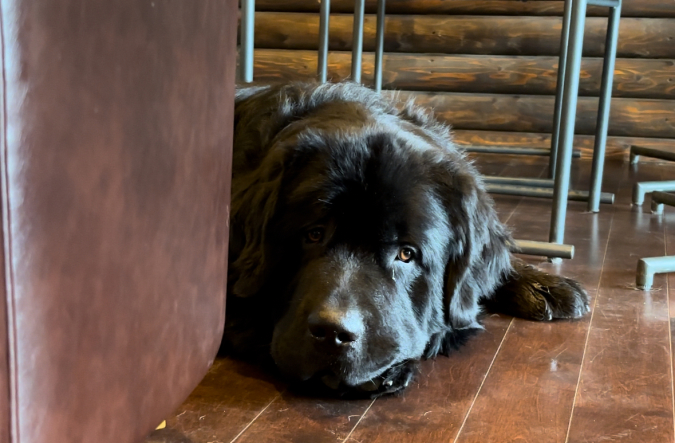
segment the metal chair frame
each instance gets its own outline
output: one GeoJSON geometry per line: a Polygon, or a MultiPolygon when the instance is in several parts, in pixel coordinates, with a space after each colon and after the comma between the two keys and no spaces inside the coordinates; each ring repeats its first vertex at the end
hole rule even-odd
{"type": "Polygon", "coordinates": [[[588,201],[588,212],[598,212],[600,203],[613,203],[614,195],[601,192],[602,179],[603,175],[617,45],[622,3],[621,0],[566,0],[564,11],[553,126],[550,151],[549,174],[552,178],[545,181],[522,178],[514,178],[510,184],[492,184],[491,192],[530,196],[534,194],[553,199],[549,241],[560,244],[564,242],[564,231],[568,199],[588,201]],[[572,158],[574,154],[573,145],[585,20],[588,5],[606,6],[610,8],[605,45],[599,108],[597,117],[591,177],[591,185],[588,192],[569,190],[572,158]],[[553,192],[545,192],[546,188],[552,188],[553,192]]]}
{"type": "MultiPolygon", "coordinates": [[[[653,214],[661,215],[664,211],[664,205],[675,207],[675,194],[662,191],[675,191],[675,181],[652,181],[650,182],[641,182],[635,183],[633,190],[633,205],[643,205],[646,193],[652,193],[651,204],[651,209],[653,214]]],[[[653,283],[654,275],[658,273],[666,273],[675,272],[675,256],[663,256],[659,257],[642,258],[638,262],[636,280],[636,285],[639,289],[650,290],[653,283]]],[[[671,161],[675,161],[675,153],[649,148],[637,146],[631,146],[630,157],[630,163],[635,166],[639,161],[640,156],[655,158],[671,161]]]]}

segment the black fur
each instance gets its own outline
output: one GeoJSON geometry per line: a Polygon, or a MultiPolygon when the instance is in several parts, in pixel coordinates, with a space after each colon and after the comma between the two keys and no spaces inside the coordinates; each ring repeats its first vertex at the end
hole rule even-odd
{"type": "Polygon", "coordinates": [[[276,365],[293,380],[320,379],[337,392],[364,392],[372,396],[395,392],[406,387],[415,373],[419,359],[448,353],[465,342],[480,326],[481,303],[497,311],[535,320],[580,317],[588,311],[588,296],[576,282],[529,267],[511,257],[508,246],[511,237],[498,218],[478,172],[452,142],[449,130],[420,108],[386,99],[363,86],[347,83],[321,85],[297,83],[287,85],[251,87],[237,90],[232,195],[230,267],[225,345],[235,352],[271,355],[276,365]],[[317,317],[321,327],[332,317],[330,332],[348,331],[325,342],[324,331],[310,332],[317,317]],[[401,247],[415,255],[410,262],[400,259],[401,247]]]}

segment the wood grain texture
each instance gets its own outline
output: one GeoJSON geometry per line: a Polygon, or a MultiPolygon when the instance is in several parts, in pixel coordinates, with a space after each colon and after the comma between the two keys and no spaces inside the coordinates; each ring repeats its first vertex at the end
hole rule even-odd
{"type": "Polygon", "coordinates": [[[663,168],[655,165],[640,165],[636,173],[628,174],[627,185],[617,194],[616,215],[612,223],[608,250],[588,339],[578,392],[569,431],[569,441],[627,441],[661,443],[673,441],[673,407],[671,369],[670,327],[665,275],[656,275],[654,282],[655,289],[649,292],[634,290],[637,257],[665,255],[664,223],[646,211],[635,210],[630,206],[631,184],[636,181],[663,179],[663,168]],[[635,232],[627,237],[625,232],[635,232]]]}
{"type": "Polygon", "coordinates": [[[230,442],[245,429],[263,411],[279,398],[284,386],[257,367],[244,363],[227,359],[217,359],[204,379],[183,404],[167,421],[167,427],[152,433],[148,443],[159,443],[164,441],[204,443],[212,441],[230,442]]]}
{"type": "Polygon", "coordinates": [[[423,364],[422,372],[402,398],[393,397],[378,399],[365,416],[350,438],[349,442],[367,442],[378,443],[394,441],[398,443],[409,442],[442,442],[452,441],[459,430],[512,320],[510,317],[490,317],[485,322],[486,330],[472,341],[473,347],[463,349],[447,358],[441,357],[423,364]]]}
{"type": "MultiPolygon", "coordinates": [[[[563,1],[515,0],[485,0],[481,1],[469,0],[388,0],[386,6],[388,14],[424,14],[465,15],[562,15],[563,9],[563,1]]],[[[622,15],[626,17],[675,17],[675,3],[671,0],[623,0],[622,15]]],[[[256,8],[261,11],[310,12],[319,12],[319,0],[290,0],[282,2],[275,0],[256,0],[256,8]]],[[[332,12],[347,13],[353,12],[354,6],[353,0],[331,0],[331,8],[332,12]]],[[[588,16],[605,16],[608,8],[590,6],[588,10],[588,16]]],[[[376,13],[376,0],[366,0],[366,13],[376,13]]]]}
{"type": "MultiPolygon", "coordinates": [[[[458,129],[495,130],[526,132],[551,132],[555,97],[549,96],[530,96],[450,93],[407,93],[401,93],[402,100],[413,96],[418,104],[432,108],[438,117],[458,129]]],[[[666,100],[616,98],[612,101],[609,135],[670,138],[675,138],[675,121],[673,101],[666,100]]],[[[580,97],[578,104],[575,133],[589,135],[594,134],[598,102],[598,98],[580,97]]]]}
{"type": "MultiPolygon", "coordinates": [[[[573,405],[590,317],[574,322],[538,323],[516,320],[513,325],[488,376],[457,441],[461,443],[480,443],[493,441],[508,442],[517,441],[543,443],[564,442],[573,405]]],[[[537,263],[550,272],[561,272],[580,281],[593,297],[598,284],[609,233],[609,222],[612,217],[612,207],[603,207],[601,213],[596,215],[579,215],[585,207],[583,203],[571,203],[567,219],[566,242],[575,245],[575,259],[564,263],[562,271],[549,263],[537,263]]],[[[546,241],[548,237],[548,223],[551,201],[543,199],[527,199],[527,203],[520,205],[508,223],[516,238],[546,241]]],[[[585,189],[590,170],[588,162],[581,162],[574,172],[573,189],[585,189]]],[[[618,184],[616,177],[612,177],[606,187],[607,191],[615,191],[618,184]]],[[[608,168],[609,174],[616,173],[618,161],[608,168]]],[[[526,176],[517,172],[514,176],[526,176]]]]}
{"type": "MultiPolygon", "coordinates": [[[[510,55],[558,55],[562,20],[557,17],[409,16],[389,16],[386,21],[385,52],[510,55]]],[[[318,45],[319,14],[260,12],[256,14],[255,41],[256,48],[317,50],[318,45]]],[[[675,21],[671,19],[645,18],[626,18],[621,21],[617,56],[622,57],[663,58],[675,59],[675,21]]],[[[333,14],[331,18],[330,50],[350,50],[352,43],[352,15],[333,14]]],[[[606,30],[606,18],[591,18],[587,20],[584,50],[586,56],[602,56],[606,30]]],[[[364,30],[364,50],[374,51],[375,27],[375,16],[366,15],[364,30]]]]}
{"type": "Polygon", "coordinates": [[[347,437],[373,400],[360,400],[346,401],[339,399],[322,398],[309,400],[308,398],[295,395],[291,393],[284,393],[277,401],[264,411],[237,441],[237,443],[275,443],[282,442],[315,443],[332,443],[342,441],[347,437]]]}
{"type": "MultiPolygon", "coordinates": [[[[383,88],[388,89],[420,90],[431,91],[554,95],[556,91],[558,57],[462,55],[437,55],[388,53],[383,58],[383,88]]],[[[645,59],[618,59],[616,64],[613,93],[615,97],[675,99],[675,60],[645,59]]],[[[255,51],[255,68],[256,80],[263,81],[296,80],[300,78],[316,78],[317,51],[261,49],[255,51]]],[[[583,60],[580,78],[580,95],[595,96],[599,95],[602,67],[602,58],[587,58],[583,60]]],[[[351,69],[351,52],[330,52],[328,60],[328,78],[337,81],[349,78],[351,69]]],[[[370,85],[373,81],[374,54],[366,53],[363,60],[363,82],[370,85]]]]}

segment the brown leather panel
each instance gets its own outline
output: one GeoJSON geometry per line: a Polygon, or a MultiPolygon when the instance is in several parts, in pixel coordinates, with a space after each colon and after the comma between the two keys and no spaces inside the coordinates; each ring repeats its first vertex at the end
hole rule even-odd
{"type": "Polygon", "coordinates": [[[16,340],[18,439],[19,443],[130,442],[142,438],[188,395],[208,369],[220,341],[224,312],[236,18],[237,1],[197,2],[178,0],[19,0],[2,2],[7,118],[5,153],[7,158],[9,239],[16,340]]]}

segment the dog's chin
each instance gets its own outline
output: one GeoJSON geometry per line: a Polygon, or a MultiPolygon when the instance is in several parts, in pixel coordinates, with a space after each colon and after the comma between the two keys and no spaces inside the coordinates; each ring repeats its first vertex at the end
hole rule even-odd
{"type": "Polygon", "coordinates": [[[342,376],[338,375],[340,371],[327,370],[321,371],[314,376],[314,378],[320,380],[323,385],[332,390],[353,389],[368,391],[374,391],[379,387],[383,380],[382,374],[387,371],[386,369],[382,369],[374,373],[360,376],[342,376]]]}
{"type": "Polygon", "coordinates": [[[333,370],[323,370],[316,373],[308,380],[302,383],[305,391],[321,395],[325,394],[356,398],[372,398],[401,391],[407,387],[417,372],[417,360],[406,360],[383,368],[370,374],[357,377],[353,375],[341,376],[333,370]]]}

